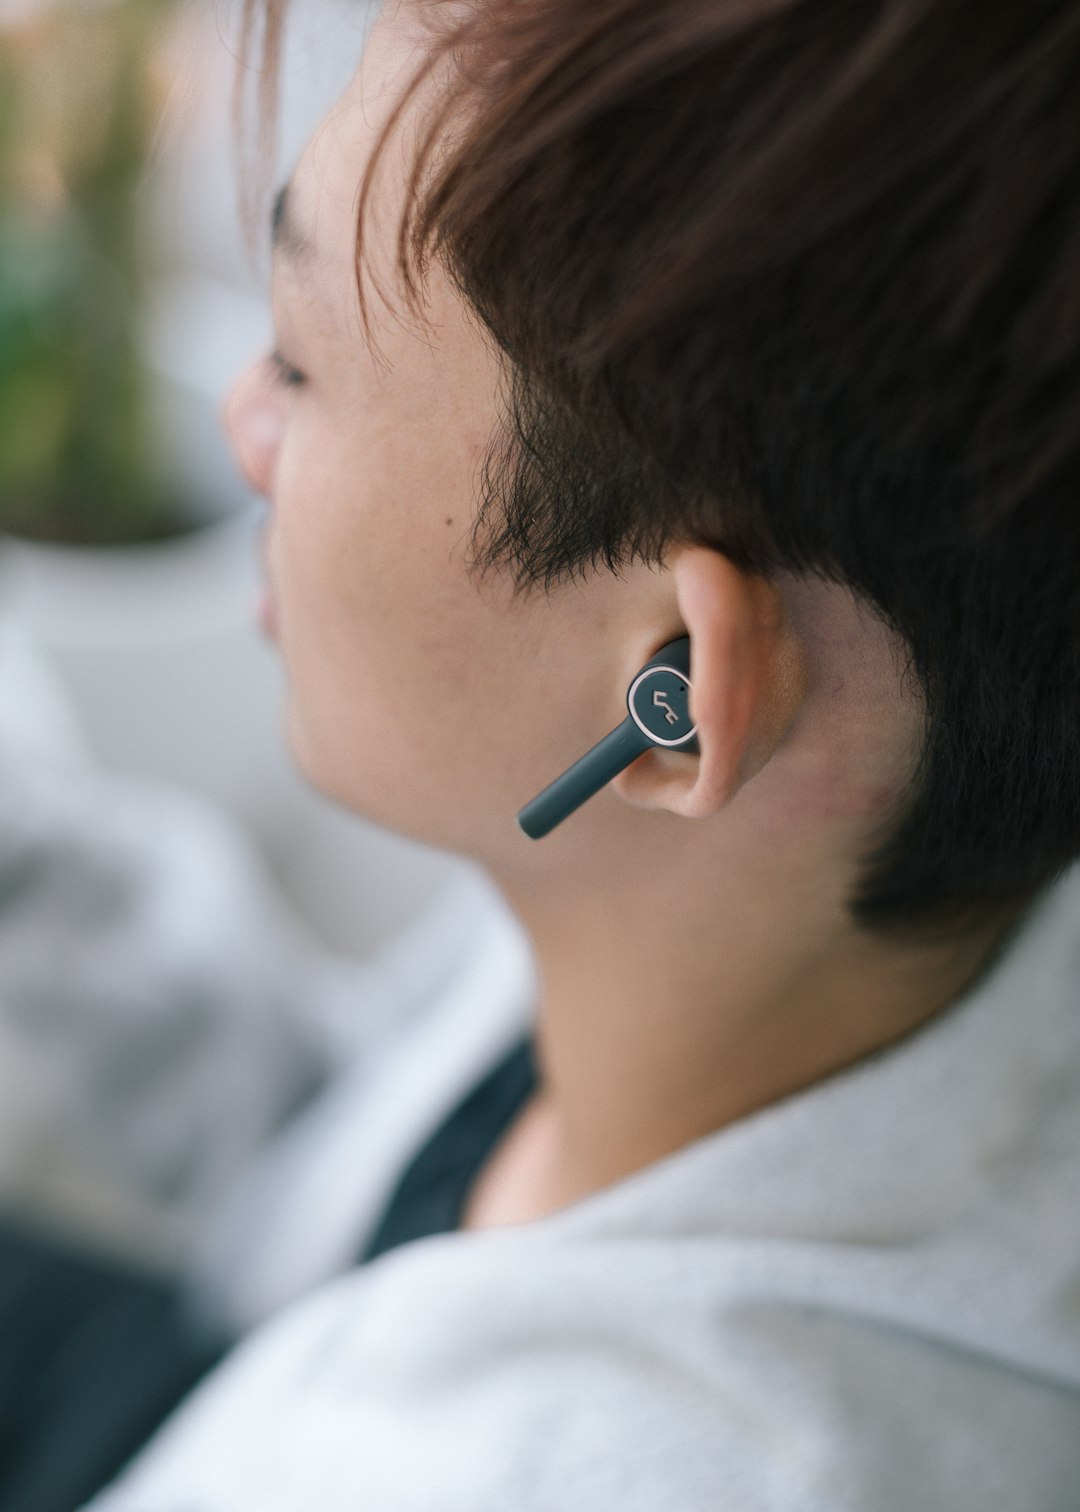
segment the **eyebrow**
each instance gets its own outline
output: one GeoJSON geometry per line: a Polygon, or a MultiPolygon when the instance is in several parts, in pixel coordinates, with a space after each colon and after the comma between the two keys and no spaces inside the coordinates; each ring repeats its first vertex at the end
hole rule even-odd
{"type": "Polygon", "coordinates": [[[310,261],[314,253],[314,245],[309,236],[296,224],[290,200],[290,181],[286,181],[276,193],[271,212],[271,244],[274,250],[280,252],[293,261],[310,261]]]}
{"type": "MultiPolygon", "coordinates": [[[[316,256],[314,240],[305,229],[296,223],[290,198],[291,190],[291,179],[278,189],[273,202],[270,219],[271,245],[274,252],[281,254],[295,264],[311,264],[316,256]]],[[[366,322],[362,322],[362,341],[366,350],[382,362],[377,346],[373,341],[366,322]]]]}

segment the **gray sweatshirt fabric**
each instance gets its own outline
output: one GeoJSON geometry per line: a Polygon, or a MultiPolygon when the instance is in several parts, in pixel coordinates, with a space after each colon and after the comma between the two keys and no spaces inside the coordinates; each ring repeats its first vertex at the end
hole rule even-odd
{"type": "Polygon", "coordinates": [[[407,1158],[462,1093],[529,1024],[537,989],[526,941],[500,899],[478,890],[444,909],[407,943],[420,968],[400,975],[401,1018],[264,1150],[205,1243],[198,1274],[204,1306],[254,1330],[111,1489],[91,1503],[94,1512],[785,1512],[1076,1512],[1080,1505],[1080,870],[1072,868],[1043,898],[996,963],[948,1012],[891,1049],[692,1144],[595,1195],[531,1224],[426,1237],[349,1270],[407,1158]],[[440,953],[457,951],[453,971],[439,970],[440,953]]]}

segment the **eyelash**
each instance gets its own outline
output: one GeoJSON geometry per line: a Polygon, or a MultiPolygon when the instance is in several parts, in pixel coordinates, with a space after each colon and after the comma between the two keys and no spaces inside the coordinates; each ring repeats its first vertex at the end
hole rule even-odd
{"type": "Polygon", "coordinates": [[[302,386],[306,381],[306,376],[286,360],[279,351],[275,349],[270,354],[270,361],[273,371],[275,381],[285,387],[293,388],[302,386]]]}

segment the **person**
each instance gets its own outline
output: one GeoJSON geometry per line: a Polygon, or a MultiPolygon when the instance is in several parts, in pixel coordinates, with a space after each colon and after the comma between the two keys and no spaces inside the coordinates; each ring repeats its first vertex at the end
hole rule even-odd
{"type": "MultiPolygon", "coordinates": [[[[301,772],[343,808],[479,864],[493,896],[444,932],[457,965],[418,996],[397,1035],[271,1158],[218,1250],[246,1305],[266,1318],[93,1506],[96,1512],[590,1510],[638,1512],[1075,1509],[1080,1475],[1080,880],[1079,595],[1080,329],[1076,112],[1080,8],[1070,2],[978,7],[970,0],[772,2],[485,0],[464,8],[387,0],[346,92],[313,134],[273,210],[275,348],[228,395],[224,419],[241,468],[271,504],[265,543],[271,629],[288,675],[287,737],[301,772]],[[627,687],[658,648],[686,636],[696,751],[649,748],[542,840],[515,823],[522,806],[625,716],[627,687]]],[[[267,78],[283,16],[269,4],[267,78]]]]}

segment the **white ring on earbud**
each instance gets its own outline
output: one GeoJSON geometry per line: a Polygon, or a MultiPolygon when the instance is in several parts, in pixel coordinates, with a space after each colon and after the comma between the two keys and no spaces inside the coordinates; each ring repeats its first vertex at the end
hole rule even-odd
{"type": "Polygon", "coordinates": [[[690,730],[676,739],[665,739],[656,735],[645,724],[638,714],[634,702],[634,695],[641,682],[659,671],[668,671],[676,675],[689,691],[691,685],[689,680],[679,668],[665,664],[659,664],[643,669],[634,680],[627,694],[628,710],[635,723],[651,743],[671,748],[683,745],[696,733],[696,724],[690,730]]]}

